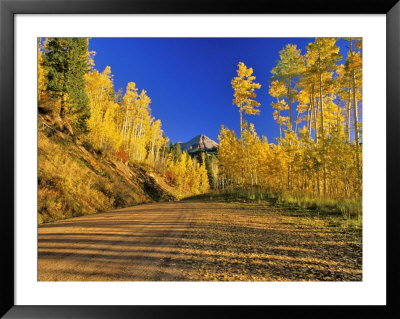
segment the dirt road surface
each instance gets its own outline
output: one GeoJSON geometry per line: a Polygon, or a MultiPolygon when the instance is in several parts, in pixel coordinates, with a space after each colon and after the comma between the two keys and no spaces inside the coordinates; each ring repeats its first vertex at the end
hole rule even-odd
{"type": "Polygon", "coordinates": [[[266,204],[182,202],[148,204],[46,224],[38,226],[38,281],[233,281],[362,281],[362,260],[361,235],[339,232],[322,220],[297,217],[266,204]]]}

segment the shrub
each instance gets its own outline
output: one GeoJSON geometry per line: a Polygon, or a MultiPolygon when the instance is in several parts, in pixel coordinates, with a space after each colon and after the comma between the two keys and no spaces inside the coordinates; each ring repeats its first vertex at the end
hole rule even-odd
{"type": "Polygon", "coordinates": [[[114,154],[116,159],[121,161],[125,163],[128,162],[128,155],[124,150],[120,149],[119,150],[119,151],[114,154]]]}
{"type": "Polygon", "coordinates": [[[172,186],[175,185],[177,177],[174,173],[170,171],[166,171],[165,174],[166,180],[168,184],[172,186]]]}

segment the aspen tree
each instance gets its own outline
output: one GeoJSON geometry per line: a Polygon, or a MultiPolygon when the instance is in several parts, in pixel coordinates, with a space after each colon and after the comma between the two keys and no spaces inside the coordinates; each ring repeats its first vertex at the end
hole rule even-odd
{"type": "Polygon", "coordinates": [[[260,83],[253,82],[256,78],[253,74],[253,68],[247,68],[243,62],[239,62],[237,72],[238,76],[233,78],[231,82],[232,87],[234,90],[234,95],[233,104],[237,106],[239,110],[240,120],[240,135],[242,139],[243,123],[243,113],[251,115],[257,115],[260,111],[256,108],[261,105],[254,99],[256,96],[255,89],[260,89],[261,87],[260,83]]]}
{"type": "Polygon", "coordinates": [[[287,91],[286,96],[289,112],[288,130],[293,130],[293,114],[292,105],[295,99],[297,91],[294,88],[294,81],[299,77],[302,72],[304,68],[304,61],[300,51],[296,45],[289,44],[279,52],[280,60],[277,61],[277,65],[271,70],[272,76],[271,80],[281,82],[285,86],[287,91]]]}
{"type": "Polygon", "coordinates": [[[273,113],[274,120],[278,123],[279,129],[279,138],[282,139],[282,126],[289,128],[289,117],[283,116],[281,112],[290,109],[286,102],[283,98],[286,94],[286,89],[283,83],[276,80],[271,83],[269,89],[269,93],[272,97],[276,98],[276,102],[271,102],[271,106],[275,109],[273,113]]]}
{"type": "Polygon", "coordinates": [[[354,134],[354,142],[356,150],[356,154],[357,170],[359,175],[359,179],[361,179],[360,141],[359,118],[359,112],[358,107],[357,94],[359,90],[358,86],[362,87],[359,83],[362,79],[362,60],[361,51],[356,52],[354,42],[358,42],[357,46],[360,50],[362,45],[361,39],[348,38],[349,45],[349,49],[348,56],[345,63],[345,67],[351,79],[352,101],[353,108],[354,134]]]}
{"type": "MultiPolygon", "coordinates": [[[[324,75],[331,76],[331,72],[337,68],[337,63],[341,57],[339,53],[339,48],[336,44],[336,38],[316,38],[314,43],[310,43],[307,47],[307,54],[312,64],[312,71],[318,75],[319,81],[319,100],[320,108],[319,106],[320,116],[320,135],[323,142],[325,138],[325,122],[324,114],[325,116],[324,107],[324,91],[327,81],[324,81],[324,75]]],[[[325,196],[327,191],[326,168],[325,159],[324,161],[323,170],[323,192],[325,196]]],[[[323,148],[321,152],[325,152],[323,148]]]]}
{"type": "Polygon", "coordinates": [[[321,136],[323,139],[325,135],[324,128],[324,90],[327,82],[328,82],[324,75],[328,75],[326,76],[330,79],[332,75],[332,71],[336,70],[337,66],[337,62],[340,60],[341,56],[339,53],[339,48],[336,44],[336,38],[316,38],[314,43],[310,43],[307,47],[307,53],[306,55],[310,62],[311,71],[318,75],[319,94],[320,112],[321,136]]]}

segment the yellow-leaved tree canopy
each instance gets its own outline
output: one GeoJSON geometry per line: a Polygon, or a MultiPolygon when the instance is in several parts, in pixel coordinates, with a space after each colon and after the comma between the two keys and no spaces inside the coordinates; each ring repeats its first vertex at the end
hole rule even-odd
{"type": "Polygon", "coordinates": [[[38,107],[41,114],[51,114],[55,121],[64,132],[82,140],[89,145],[101,155],[129,163],[143,163],[158,170],[162,174],[169,174],[171,185],[176,186],[182,191],[195,194],[207,191],[210,187],[205,163],[199,163],[192,160],[188,154],[183,154],[179,148],[173,149],[168,147],[169,140],[163,132],[161,120],[153,117],[151,113],[151,100],[145,89],[139,89],[135,82],[128,82],[124,94],[121,90],[115,91],[111,67],[107,66],[101,72],[95,68],[94,57],[96,52],[88,52],[89,39],[83,38],[47,38],[38,40],[38,107]]]}
{"type": "Polygon", "coordinates": [[[235,132],[222,126],[220,130],[218,156],[220,163],[219,174],[225,185],[230,184],[241,186],[252,185],[261,186],[279,193],[286,192],[314,197],[326,197],[342,199],[362,198],[362,133],[360,117],[362,102],[362,40],[358,38],[345,38],[348,43],[347,57],[343,63],[337,38],[316,38],[314,42],[309,43],[304,54],[294,45],[288,44],[279,53],[279,59],[271,72],[269,93],[273,98],[271,115],[278,125],[279,135],[276,139],[276,143],[269,143],[265,137],[259,138],[253,124],[248,124],[242,119],[242,114],[259,114],[258,103],[254,101],[255,95],[254,90],[259,87],[254,84],[253,69],[247,69],[243,63],[239,63],[238,76],[233,79],[231,83],[235,91],[234,104],[238,105],[240,116],[240,138],[236,136],[235,132]]]}
{"type": "Polygon", "coordinates": [[[256,108],[261,105],[254,99],[256,97],[255,90],[261,88],[260,84],[253,81],[257,78],[253,74],[253,68],[247,68],[243,62],[239,62],[237,72],[237,77],[234,77],[231,82],[232,87],[234,90],[234,96],[233,103],[238,107],[240,118],[240,132],[242,138],[243,124],[243,113],[253,115],[257,115],[260,111],[256,108]]]}

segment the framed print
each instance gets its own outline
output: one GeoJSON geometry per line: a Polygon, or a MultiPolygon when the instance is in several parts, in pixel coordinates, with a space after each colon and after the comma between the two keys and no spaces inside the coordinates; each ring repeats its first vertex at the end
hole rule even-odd
{"type": "Polygon", "coordinates": [[[273,4],[254,2],[240,4],[216,2],[146,1],[1,1],[1,55],[0,110],[3,223],[2,295],[1,314],[6,318],[74,318],[183,317],[226,316],[237,312],[246,317],[256,311],[276,315],[306,315],[328,311],[344,317],[370,313],[383,318],[399,316],[394,269],[397,221],[395,205],[398,154],[399,52],[399,5],[396,0],[379,3],[369,1],[273,4]]]}

